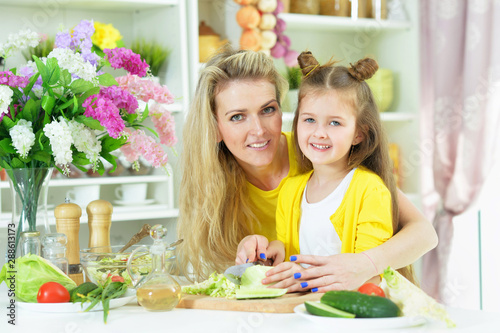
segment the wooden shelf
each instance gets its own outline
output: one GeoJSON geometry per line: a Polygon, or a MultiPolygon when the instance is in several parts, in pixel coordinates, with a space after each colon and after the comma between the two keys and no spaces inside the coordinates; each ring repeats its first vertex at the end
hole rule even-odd
{"type": "MultiPolygon", "coordinates": [[[[119,12],[132,12],[147,9],[152,9],[170,6],[177,6],[181,0],[72,0],[68,1],[62,1],[57,3],[57,8],[72,9],[86,9],[110,11],[119,12]]],[[[43,7],[44,5],[42,1],[36,0],[19,0],[15,1],[9,0],[0,0],[0,5],[24,7],[43,7]]]]}
{"type": "Polygon", "coordinates": [[[410,22],[404,21],[377,20],[373,19],[361,18],[354,20],[349,17],[338,17],[323,15],[317,15],[295,14],[284,13],[279,15],[287,24],[287,29],[293,30],[298,29],[303,30],[340,31],[352,31],[391,30],[406,30],[411,28],[410,22]]]}

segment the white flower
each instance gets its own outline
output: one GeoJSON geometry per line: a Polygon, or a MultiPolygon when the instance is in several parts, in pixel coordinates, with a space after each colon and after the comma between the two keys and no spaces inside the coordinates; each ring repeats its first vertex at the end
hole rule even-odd
{"type": "Polygon", "coordinates": [[[0,85],[0,115],[6,114],[9,112],[8,107],[11,104],[12,100],[13,93],[12,89],[7,86],[3,85],[0,85]]]}
{"type": "Polygon", "coordinates": [[[92,130],[86,126],[73,120],[69,121],[69,128],[71,132],[75,148],[79,151],[85,153],[86,157],[92,162],[94,170],[97,166],[97,163],[101,149],[101,142],[98,140],[94,130],[92,130]]]}
{"type": "Polygon", "coordinates": [[[90,81],[97,85],[96,72],[96,68],[91,64],[83,59],[83,58],[79,53],[75,53],[69,49],[59,48],[55,48],[48,56],[48,58],[56,58],[61,69],[67,69],[70,73],[75,75],[87,81],[90,81]]]}
{"type": "Polygon", "coordinates": [[[62,166],[64,172],[66,175],[69,171],[68,164],[72,162],[72,157],[71,146],[73,142],[71,132],[69,127],[66,121],[63,117],[59,117],[59,121],[55,120],[45,125],[44,130],[45,135],[49,138],[50,144],[51,145],[55,161],[56,164],[62,166]]]}
{"type": "Polygon", "coordinates": [[[37,46],[40,40],[39,34],[28,29],[27,30],[23,30],[16,34],[10,34],[6,43],[0,44],[0,56],[3,56],[5,58],[9,57],[12,53],[29,46],[33,47],[37,46]]]}
{"type": "Polygon", "coordinates": [[[32,124],[31,122],[24,119],[20,119],[17,124],[10,129],[9,133],[12,139],[12,143],[14,147],[21,157],[26,158],[28,154],[35,142],[35,134],[33,133],[32,124]]]}

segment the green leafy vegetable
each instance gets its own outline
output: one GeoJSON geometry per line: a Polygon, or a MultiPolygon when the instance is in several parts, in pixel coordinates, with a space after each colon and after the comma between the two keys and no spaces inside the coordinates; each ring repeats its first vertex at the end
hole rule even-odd
{"type": "Polygon", "coordinates": [[[38,290],[45,282],[56,282],[62,285],[69,291],[76,287],[76,283],[72,280],[58,268],[40,256],[29,254],[15,260],[15,263],[7,262],[2,268],[0,275],[0,283],[5,281],[9,289],[11,284],[15,284],[15,291],[16,299],[20,301],[27,302],[36,303],[38,290]]]}
{"type": "Polygon", "coordinates": [[[456,326],[443,305],[437,302],[422,290],[413,284],[392,268],[388,267],[384,272],[383,277],[382,286],[386,285],[386,295],[401,308],[404,316],[418,316],[418,315],[443,321],[447,324],[448,327],[454,327],[456,326]]]}
{"type": "Polygon", "coordinates": [[[104,323],[107,323],[107,319],[109,312],[109,308],[110,300],[121,296],[125,294],[128,288],[126,283],[122,282],[112,282],[109,277],[103,285],[99,284],[98,287],[85,294],[76,293],[79,298],[73,302],[81,302],[83,307],[86,302],[91,304],[82,312],[88,312],[98,304],[101,302],[103,309],[103,315],[104,323]]]}
{"type": "Polygon", "coordinates": [[[215,272],[210,275],[208,279],[202,282],[187,286],[182,286],[182,292],[195,295],[200,294],[208,295],[212,297],[224,297],[228,299],[232,299],[235,298],[236,289],[236,285],[230,281],[222,274],[218,274],[215,272]]]}

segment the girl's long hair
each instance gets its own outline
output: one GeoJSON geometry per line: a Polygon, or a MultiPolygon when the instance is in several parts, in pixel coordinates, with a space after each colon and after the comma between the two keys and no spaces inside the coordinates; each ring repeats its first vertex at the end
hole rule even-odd
{"type": "MultiPolygon", "coordinates": [[[[365,58],[348,67],[337,65],[332,61],[322,66],[317,62],[311,52],[303,52],[299,57],[299,62],[304,76],[301,85],[299,95],[299,105],[293,121],[293,132],[296,133],[298,118],[298,112],[302,98],[307,94],[320,94],[335,90],[343,101],[352,107],[356,114],[356,127],[364,136],[363,141],[356,145],[352,146],[348,164],[349,168],[363,166],[377,174],[384,182],[391,194],[392,203],[393,233],[396,234],[401,228],[399,222],[398,197],[397,187],[393,173],[392,162],[390,158],[387,139],[381,123],[379,112],[370,88],[365,81],[374,75],[378,68],[377,62],[369,58],[365,58]]],[[[294,136],[294,144],[300,172],[312,171],[312,163],[301,153],[296,134],[294,136]]],[[[411,265],[397,270],[412,282],[417,282],[411,265]]]]}
{"type": "Polygon", "coordinates": [[[239,80],[267,80],[276,86],[276,97],[278,101],[282,100],[288,88],[287,82],[277,71],[271,58],[261,52],[245,51],[235,51],[226,47],[208,61],[200,76],[192,103],[183,127],[182,175],[180,187],[178,233],[178,237],[185,240],[179,248],[179,264],[180,272],[190,278],[205,279],[214,271],[220,272],[233,263],[239,241],[252,232],[252,224],[257,222],[250,208],[245,174],[225,144],[217,140],[218,130],[216,111],[216,96],[229,82],[239,80]]]}

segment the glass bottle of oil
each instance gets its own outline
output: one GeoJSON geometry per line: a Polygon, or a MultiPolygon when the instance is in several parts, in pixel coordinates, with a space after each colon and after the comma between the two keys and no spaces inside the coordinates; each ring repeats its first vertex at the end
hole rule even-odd
{"type": "Polygon", "coordinates": [[[166,236],[167,229],[161,225],[156,225],[151,228],[150,235],[153,239],[154,243],[149,250],[152,258],[152,269],[149,275],[140,281],[136,286],[137,292],[137,300],[139,304],[149,311],[168,311],[174,309],[180,300],[181,294],[181,288],[177,281],[169,274],[165,264],[165,256],[166,246],[162,239],[166,236]]]}

